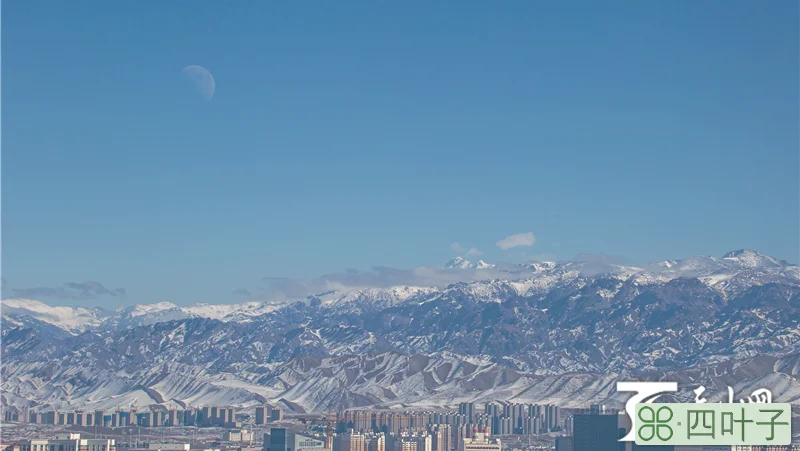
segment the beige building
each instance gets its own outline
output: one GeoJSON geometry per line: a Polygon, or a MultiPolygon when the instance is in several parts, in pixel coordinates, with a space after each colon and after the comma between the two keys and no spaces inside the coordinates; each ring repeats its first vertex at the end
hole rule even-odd
{"type": "Polygon", "coordinates": [[[223,435],[223,440],[231,442],[250,442],[252,439],[252,433],[246,429],[235,429],[226,431],[223,435]]]}
{"type": "Polygon", "coordinates": [[[450,424],[439,424],[434,427],[433,436],[432,438],[433,442],[433,451],[450,451],[453,449],[452,444],[452,432],[450,424]]]}
{"type": "Polygon", "coordinates": [[[116,451],[115,443],[115,439],[90,439],[82,438],[79,433],[66,434],[58,435],[50,439],[32,439],[24,441],[20,443],[20,451],[116,451]]]}
{"type": "Polygon", "coordinates": [[[334,447],[335,451],[367,451],[366,446],[366,438],[364,434],[354,432],[351,430],[336,436],[334,447]]]}
{"type": "Polygon", "coordinates": [[[395,440],[394,447],[394,451],[417,451],[417,442],[408,438],[403,438],[399,437],[395,440]]]}
{"type": "Polygon", "coordinates": [[[488,429],[484,429],[484,432],[479,432],[475,427],[472,437],[464,438],[461,444],[460,451],[502,451],[502,445],[500,440],[498,439],[491,438],[488,429]]]}
{"type": "Polygon", "coordinates": [[[426,432],[418,432],[414,433],[406,433],[402,434],[395,440],[394,451],[432,451],[432,437],[426,432]]]}

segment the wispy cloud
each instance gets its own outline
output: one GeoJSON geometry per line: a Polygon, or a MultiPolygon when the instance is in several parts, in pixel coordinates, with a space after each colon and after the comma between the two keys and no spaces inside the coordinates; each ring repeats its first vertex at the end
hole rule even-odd
{"type": "Polygon", "coordinates": [[[514,279],[524,277],[524,274],[514,274],[521,268],[508,264],[499,264],[498,268],[482,269],[468,269],[422,266],[411,269],[401,269],[382,266],[376,266],[367,271],[350,271],[326,274],[318,277],[305,279],[296,279],[281,277],[266,277],[262,279],[262,287],[254,289],[240,289],[233,291],[237,296],[252,300],[263,300],[278,301],[299,299],[309,296],[334,291],[346,291],[354,289],[387,288],[396,286],[441,287],[460,282],[495,279],[514,279]]]}
{"type": "Polygon", "coordinates": [[[109,289],[99,282],[91,281],[84,282],[68,282],[55,287],[12,288],[11,291],[14,297],[35,299],[44,298],[66,299],[79,300],[90,300],[102,297],[113,297],[124,298],[126,294],[125,289],[121,288],[109,289]]]}
{"type": "Polygon", "coordinates": [[[618,265],[624,265],[629,263],[628,259],[622,256],[610,255],[604,253],[596,254],[586,253],[582,253],[577,255],[572,259],[575,261],[591,263],[609,264],[618,265]]]}
{"type": "Polygon", "coordinates": [[[528,232],[524,233],[520,233],[509,236],[501,240],[496,243],[497,247],[501,249],[506,250],[518,247],[524,247],[531,246],[535,244],[535,237],[533,232],[528,232]]]}
{"type": "MultiPolygon", "coordinates": [[[[431,287],[444,287],[454,283],[496,279],[511,280],[527,279],[533,276],[531,269],[525,266],[512,263],[497,262],[495,267],[485,269],[465,268],[448,268],[437,266],[421,266],[410,269],[401,269],[384,266],[376,266],[366,271],[350,269],[340,272],[325,274],[315,278],[296,279],[285,277],[264,277],[258,287],[241,288],[233,291],[235,295],[246,299],[278,302],[300,299],[333,291],[344,292],[356,289],[388,288],[398,286],[431,287]]],[[[574,259],[587,263],[581,267],[586,276],[607,273],[611,262],[618,264],[625,260],[619,257],[605,255],[581,254],[574,259]]],[[[531,254],[521,251],[519,255],[529,262],[540,261],[558,261],[554,254],[531,254]]],[[[517,234],[524,237],[514,239],[516,243],[530,243],[535,240],[527,234],[517,234]]],[[[517,244],[517,246],[527,246],[527,244],[517,244]]]]}
{"type": "Polygon", "coordinates": [[[474,247],[473,247],[466,251],[467,255],[474,256],[478,256],[483,254],[483,252],[474,247]]]}
{"type": "Polygon", "coordinates": [[[237,288],[232,291],[232,295],[233,294],[237,296],[241,296],[247,298],[253,297],[253,293],[249,290],[244,288],[237,288]]]}
{"type": "Polygon", "coordinates": [[[611,265],[625,265],[630,262],[624,257],[606,254],[602,253],[598,254],[583,253],[577,255],[572,259],[575,261],[582,262],[582,274],[586,276],[594,276],[607,273],[611,265]]]}
{"type": "Polygon", "coordinates": [[[466,248],[458,242],[455,242],[450,245],[450,249],[454,251],[459,254],[465,253],[466,249],[466,248]]]}

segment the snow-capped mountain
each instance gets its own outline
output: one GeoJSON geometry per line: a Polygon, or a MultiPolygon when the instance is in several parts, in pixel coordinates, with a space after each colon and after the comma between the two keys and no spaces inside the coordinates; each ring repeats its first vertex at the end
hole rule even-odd
{"type": "Polygon", "coordinates": [[[245,406],[268,399],[296,409],[323,410],[331,403],[338,407],[452,405],[464,400],[510,399],[529,402],[556,402],[569,407],[612,398],[612,382],[619,378],[675,378],[685,384],[730,385],[745,390],[768,383],[778,401],[800,403],[800,276],[798,267],[752,251],[734,251],[722,257],[691,257],[635,267],[593,262],[540,262],[522,265],[495,265],[482,271],[465,260],[451,262],[448,274],[459,269],[474,279],[442,286],[425,287],[357,288],[328,292],[286,304],[254,303],[182,307],[167,303],[135,306],[113,312],[59,308],[17,300],[3,301],[2,353],[2,389],[7,403],[60,407],[110,408],[112,404],[214,403],[245,406]]]}
{"type": "Polygon", "coordinates": [[[740,249],[742,250],[733,251],[728,253],[723,256],[723,260],[730,262],[733,266],[755,268],[777,268],[787,266],[787,262],[779,260],[752,250],[740,249]]]}
{"type": "Polygon", "coordinates": [[[32,321],[47,323],[74,334],[82,333],[89,330],[125,328],[191,318],[207,318],[228,321],[246,322],[252,318],[280,308],[283,303],[259,302],[248,302],[236,304],[198,304],[183,307],[169,302],[162,302],[151,304],[140,304],[112,311],[99,308],[90,308],[61,306],[53,307],[39,301],[24,299],[5,299],[0,302],[0,311],[2,311],[3,321],[9,324],[24,325],[32,321]]]}
{"type": "Polygon", "coordinates": [[[445,268],[452,269],[471,269],[484,270],[493,269],[497,267],[496,265],[487,263],[480,259],[477,263],[471,263],[470,261],[466,260],[461,257],[455,257],[445,264],[445,268]]]}
{"type": "Polygon", "coordinates": [[[60,306],[51,306],[37,300],[21,299],[6,299],[0,302],[0,309],[4,321],[13,324],[24,325],[33,320],[43,322],[63,329],[70,332],[78,333],[100,326],[110,313],[98,308],[91,308],[60,306]]]}
{"type": "Polygon", "coordinates": [[[203,318],[216,319],[222,321],[232,321],[245,322],[255,317],[269,312],[281,307],[282,303],[260,302],[249,302],[234,304],[197,304],[183,307],[169,302],[161,302],[152,304],[141,304],[118,310],[118,316],[106,320],[103,326],[116,328],[137,326],[190,318],[203,318]]]}
{"type": "Polygon", "coordinates": [[[475,266],[470,262],[461,257],[455,257],[445,264],[445,268],[452,269],[470,269],[475,266]]]}

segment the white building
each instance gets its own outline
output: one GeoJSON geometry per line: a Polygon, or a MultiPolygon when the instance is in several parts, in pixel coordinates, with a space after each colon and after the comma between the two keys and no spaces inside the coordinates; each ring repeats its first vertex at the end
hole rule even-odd
{"type": "Polygon", "coordinates": [[[250,442],[252,439],[252,434],[246,429],[239,430],[235,429],[226,431],[223,435],[223,440],[231,442],[250,442]]]}
{"type": "Polygon", "coordinates": [[[432,437],[426,432],[419,432],[412,434],[401,434],[400,447],[401,451],[432,451],[432,437]]]}
{"type": "Polygon", "coordinates": [[[460,451],[502,451],[501,440],[491,438],[488,429],[484,429],[484,432],[480,433],[476,427],[471,438],[464,438],[461,444],[460,451]]]}
{"type": "Polygon", "coordinates": [[[115,439],[91,439],[81,438],[79,433],[66,434],[58,435],[50,439],[32,439],[21,442],[20,447],[20,451],[115,451],[115,439]]]}

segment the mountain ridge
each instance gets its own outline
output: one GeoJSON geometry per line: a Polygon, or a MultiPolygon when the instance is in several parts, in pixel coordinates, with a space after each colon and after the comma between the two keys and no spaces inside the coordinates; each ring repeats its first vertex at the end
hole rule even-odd
{"type": "MultiPolygon", "coordinates": [[[[447,269],[476,271],[478,276],[471,281],[500,280],[505,276],[523,286],[526,282],[531,285],[546,283],[548,277],[567,277],[571,274],[611,274],[624,279],[632,277],[638,282],[644,284],[687,276],[701,278],[708,286],[718,286],[720,292],[735,291],[738,287],[729,287],[743,271],[765,271],[764,278],[770,281],[785,279],[800,282],[800,267],[752,250],[740,249],[724,254],[721,258],[700,256],[650,263],[641,267],[602,263],[571,261],[497,265],[484,262],[472,263],[460,257],[456,257],[443,266],[447,269]]],[[[128,327],[191,317],[215,318],[225,321],[244,321],[279,308],[294,301],[251,301],[229,304],[209,304],[205,303],[183,306],[164,301],[148,304],[137,304],[112,311],[99,308],[52,306],[38,300],[11,298],[0,301],[3,317],[10,321],[15,315],[26,315],[62,328],[75,334],[101,326],[105,323],[109,327],[128,327]]],[[[407,285],[382,288],[353,288],[345,290],[335,290],[310,296],[329,303],[343,304],[366,299],[391,298],[395,304],[422,292],[431,293],[466,281],[440,287],[407,285]]]]}
{"type": "MultiPolygon", "coordinates": [[[[108,320],[79,332],[27,316],[16,309],[2,315],[2,388],[9,403],[57,407],[97,407],[112,403],[153,403],[152,394],[190,404],[200,402],[246,406],[256,402],[283,400],[311,412],[333,403],[340,408],[374,406],[434,406],[501,396],[535,402],[557,401],[569,406],[615,398],[606,388],[618,378],[674,377],[688,384],[729,385],[745,391],[766,380],[776,386],[775,400],[800,401],[800,274],[795,266],[738,251],[729,257],[697,257],[661,263],[653,269],[579,262],[534,263],[482,271],[487,277],[435,287],[360,288],[343,292],[334,291],[284,304],[249,306],[252,315],[230,318],[230,310],[199,309],[203,314],[139,323],[108,320]]],[[[173,311],[169,304],[137,312],[173,311]]]]}

